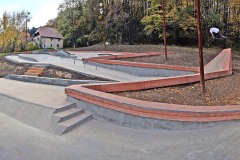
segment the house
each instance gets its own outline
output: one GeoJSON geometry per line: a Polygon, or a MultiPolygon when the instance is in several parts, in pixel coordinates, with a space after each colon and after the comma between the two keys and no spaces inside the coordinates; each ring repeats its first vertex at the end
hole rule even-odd
{"type": "Polygon", "coordinates": [[[34,42],[41,48],[63,48],[63,38],[62,34],[57,31],[56,29],[47,27],[39,27],[37,31],[33,34],[33,42],[34,42]]]}

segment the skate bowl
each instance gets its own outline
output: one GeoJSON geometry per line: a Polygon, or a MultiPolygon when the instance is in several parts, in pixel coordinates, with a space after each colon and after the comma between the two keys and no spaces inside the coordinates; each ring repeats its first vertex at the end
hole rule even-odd
{"type": "MultiPolygon", "coordinates": [[[[68,97],[68,101],[76,103],[77,106],[84,109],[92,114],[96,119],[105,120],[119,125],[136,128],[161,129],[177,130],[186,129],[196,129],[214,126],[217,124],[222,124],[231,123],[236,120],[240,120],[240,105],[212,106],[198,106],[182,105],[161,103],[138,100],[119,96],[111,94],[111,92],[128,91],[140,90],[161,87],[197,82],[200,80],[200,75],[196,67],[193,74],[169,77],[162,77],[150,80],[129,82],[123,82],[100,84],[78,85],[69,86],[64,90],[68,97]]],[[[232,58],[231,49],[225,49],[204,67],[205,73],[205,79],[209,79],[232,75],[232,58]]],[[[97,62],[105,61],[101,64],[106,64],[106,59],[110,63],[120,65],[121,61],[116,61],[110,59],[113,57],[106,57],[86,59],[86,61],[97,62]]],[[[163,65],[164,69],[182,68],[181,67],[171,66],[163,65]]],[[[132,66],[132,62],[122,62],[126,66],[132,66]]],[[[141,63],[136,65],[143,67],[141,63]]],[[[193,71],[193,67],[188,69],[193,71]]],[[[152,64],[148,64],[152,67],[152,64]]],[[[146,66],[147,64],[142,64],[146,66]]]]}

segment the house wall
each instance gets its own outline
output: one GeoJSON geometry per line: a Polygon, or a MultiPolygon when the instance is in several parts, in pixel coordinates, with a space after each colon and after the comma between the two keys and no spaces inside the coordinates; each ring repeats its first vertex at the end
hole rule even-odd
{"type": "Polygon", "coordinates": [[[32,40],[37,44],[42,48],[43,48],[44,44],[46,48],[63,48],[63,40],[61,39],[56,38],[52,38],[42,37],[40,35],[36,37],[32,40]]]}
{"type": "Polygon", "coordinates": [[[39,36],[41,35],[37,36],[33,38],[33,42],[37,43],[35,44],[38,45],[40,48],[42,46],[41,41],[41,36],[39,36]]]}
{"type": "Polygon", "coordinates": [[[42,45],[44,45],[48,48],[63,48],[63,40],[62,39],[52,38],[48,38],[42,37],[42,45]]]}

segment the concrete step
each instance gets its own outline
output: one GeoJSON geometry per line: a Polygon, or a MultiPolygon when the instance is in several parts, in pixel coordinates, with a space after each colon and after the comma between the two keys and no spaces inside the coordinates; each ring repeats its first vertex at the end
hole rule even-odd
{"type": "Polygon", "coordinates": [[[27,69],[27,72],[23,75],[37,76],[41,75],[43,73],[44,69],[44,68],[30,67],[28,71],[27,69]]]}
{"type": "Polygon", "coordinates": [[[35,67],[30,67],[29,70],[40,71],[42,71],[43,73],[44,69],[45,68],[35,67]]]}
{"type": "Polygon", "coordinates": [[[67,110],[64,110],[64,111],[53,114],[55,116],[59,119],[58,122],[62,122],[74,117],[80,115],[82,112],[83,114],[83,109],[77,108],[77,107],[75,108],[71,108],[67,110]]]}
{"type": "Polygon", "coordinates": [[[72,103],[70,104],[60,108],[55,109],[53,113],[53,114],[65,111],[66,110],[68,110],[72,108],[76,108],[76,104],[74,103],[72,103]]]}
{"type": "Polygon", "coordinates": [[[79,115],[71,118],[65,121],[59,123],[59,125],[65,128],[62,133],[63,134],[85,123],[93,118],[91,114],[85,113],[83,113],[79,115]]]}
{"type": "Polygon", "coordinates": [[[42,71],[32,70],[27,70],[26,74],[27,73],[31,73],[42,74],[43,72],[42,71]]]}

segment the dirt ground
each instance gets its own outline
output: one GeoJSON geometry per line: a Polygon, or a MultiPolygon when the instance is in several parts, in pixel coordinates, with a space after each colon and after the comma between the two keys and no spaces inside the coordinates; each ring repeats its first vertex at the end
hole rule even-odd
{"type": "MultiPolygon", "coordinates": [[[[235,105],[240,104],[240,57],[236,55],[233,55],[233,75],[220,78],[205,81],[206,88],[206,92],[205,96],[202,95],[200,83],[196,83],[160,88],[138,91],[124,92],[114,93],[115,94],[126,97],[148,101],[165,103],[187,105],[212,105],[210,106],[219,105],[235,105]]],[[[133,58],[123,59],[126,61],[140,62],[147,63],[155,63],[175,65],[188,66],[198,66],[198,56],[197,52],[192,51],[190,54],[188,48],[188,53],[182,50],[176,54],[170,55],[167,61],[164,58],[164,56],[154,56],[147,58],[148,57],[133,58]]],[[[219,52],[213,50],[204,54],[204,59],[205,65],[216,56],[219,52]]]]}
{"type": "MultiPolygon", "coordinates": [[[[47,68],[41,76],[42,77],[57,78],[68,79],[87,80],[93,80],[106,81],[106,79],[93,77],[86,76],[78,73],[60,68],[56,67],[47,67],[47,68]]],[[[31,66],[32,65],[26,64],[20,64],[12,62],[4,58],[0,58],[0,78],[4,77],[9,74],[13,74],[24,75],[24,74],[31,66]]]]}
{"type": "Polygon", "coordinates": [[[4,58],[0,58],[0,78],[4,77],[9,74],[15,74],[22,75],[27,71],[30,66],[31,65],[21,64],[17,64],[13,62],[9,61],[8,60],[4,58]]]}
{"type": "MultiPolygon", "coordinates": [[[[199,62],[198,53],[196,52],[189,53],[183,52],[184,53],[177,52],[177,54],[171,54],[167,55],[167,60],[165,59],[165,55],[151,56],[146,57],[128,58],[120,59],[123,61],[127,61],[145,63],[151,63],[160,64],[173,65],[184,66],[197,67],[199,66],[199,62]]],[[[204,64],[204,65],[208,64],[211,60],[219,54],[219,52],[213,51],[209,51],[205,53],[203,58],[204,64]]]]}

